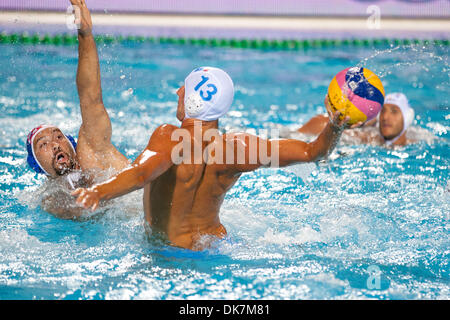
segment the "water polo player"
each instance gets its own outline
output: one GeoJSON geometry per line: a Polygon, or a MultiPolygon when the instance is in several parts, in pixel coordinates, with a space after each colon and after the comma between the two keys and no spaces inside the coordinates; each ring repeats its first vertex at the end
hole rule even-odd
{"type": "MultiPolygon", "coordinates": [[[[393,93],[385,97],[384,88],[380,80],[373,72],[366,68],[358,67],[351,67],[343,70],[334,77],[329,86],[325,103],[331,104],[331,111],[336,110],[340,110],[342,114],[348,115],[351,118],[350,123],[359,122],[365,124],[365,128],[345,132],[344,137],[357,138],[363,143],[376,143],[388,145],[404,145],[407,143],[406,136],[406,131],[412,123],[414,119],[414,111],[409,105],[408,101],[405,95],[400,93],[393,93]],[[377,122],[377,115],[379,118],[379,133],[375,133],[371,130],[371,126],[377,122]]],[[[297,132],[314,135],[319,134],[326,125],[329,117],[322,115],[311,118],[307,123],[297,130],[297,132]]]]}
{"type": "MultiPolygon", "coordinates": [[[[79,60],[76,80],[80,102],[82,121],[78,137],[78,144],[71,136],[63,134],[59,128],[51,125],[42,125],[35,128],[29,133],[27,139],[28,163],[33,170],[50,178],[65,176],[71,186],[75,187],[79,176],[70,173],[96,169],[110,169],[121,170],[130,163],[111,143],[111,125],[109,117],[102,101],[102,97],[99,62],[96,46],[92,33],[92,24],[90,14],[84,0],[74,1],[70,3],[79,7],[81,12],[80,28],[78,32],[79,48],[79,60]]],[[[47,196],[43,202],[44,209],[63,218],[72,218],[81,214],[79,208],[71,208],[66,201],[61,201],[60,194],[47,196]]]]}
{"type": "MultiPolygon", "coordinates": [[[[414,119],[414,110],[410,105],[406,96],[402,93],[391,93],[386,96],[383,107],[380,112],[377,119],[373,119],[371,124],[363,127],[360,130],[344,131],[344,136],[354,141],[358,141],[362,143],[372,143],[389,146],[403,146],[414,141],[406,138],[407,131],[413,123],[414,119]],[[379,128],[372,130],[373,124],[379,128]]],[[[318,115],[309,120],[305,125],[298,129],[298,132],[313,135],[319,134],[326,125],[328,121],[328,117],[323,115],[318,115]]]]}
{"type": "Polygon", "coordinates": [[[146,148],[129,167],[107,181],[87,189],[83,188],[75,190],[72,194],[78,197],[77,202],[86,208],[94,210],[98,207],[100,201],[114,198],[144,187],[144,201],[145,219],[152,229],[164,233],[172,244],[181,247],[193,249],[200,249],[207,245],[204,240],[225,236],[226,230],[219,219],[219,212],[226,193],[237,181],[243,173],[252,171],[264,166],[286,166],[301,162],[316,161],[327,156],[336,144],[349,118],[338,120],[340,114],[337,110],[324,129],[314,142],[308,143],[292,139],[263,139],[247,133],[221,134],[218,130],[218,119],[226,114],[233,101],[234,89],[232,80],[224,71],[216,68],[202,67],[191,72],[185,80],[185,85],[177,91],[178,99],[177,118],[182,122],[180,127],[167,124],[158,127],[153,133],[146,148]],[[183,137],[181,149],[178,137],[183,137]]]}

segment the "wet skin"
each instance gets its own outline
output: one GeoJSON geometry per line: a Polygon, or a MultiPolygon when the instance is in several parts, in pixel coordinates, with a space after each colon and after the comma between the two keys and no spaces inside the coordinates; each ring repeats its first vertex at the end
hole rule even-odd
{"type": "Polygon", "coordinates": [[[75,151],[74,152],[70,142],[57,127],[45,129],[38,133],[33,142],[35,155],[44,170],[53,177],[62,175],[71,170],[78,168],[75,151]]]}
{"type": "MultiPolygon", "coordinates": [[[[379,136],[373,136],[360,131],[344,132],[349,134],[352,136],[358,137],[363,143],[374,143],[383,144],[385,140],[389,140],[399,135],[403,129],[403,117],[402,113],[397,105],[389,104],[384,104],[382,110],[380,111],[379,124],[379,136]]],[[[319,115],[310,119],[310,120],[297,130],[297,132],[313,135],[319,134],[321,132],[328,122],[328,117],[324,115],[319,115]]],[[[402,146],[407,144],[406,133],[406,131],[392,144],[402,146]]],[[[366,122],[365,126],[372,126],[374,121],[372,120],[370,124],[366,122]]]]}
{"type": "Polygon", "coordinates": [[[263,161],[258,148],[256,161],[251,161],[251,146],[265,147],[269,157],[274,149],[278,153],[277,166],[282,167],[301,162],[315,161],[327,156],[335,146],[343,130],[347,125],[348,119],[338,120],[340,113],[336,112],[317,139],[310,143],[292,139],[274,140],[267,140],[245,133],[221,135],[218,131],[218,121],[204,121],[193,119],[184,119],[184,86],[177,91],[178,99],[177,117],[182,122],[180,127],[166,124],[158,127],[152,135],[146,148],[128,168],[104,183],[86,189],[82,188],[76,190],[71,194],[78,198],[77,202],[85,208],[97,209],[100,201],[114,198],[144,187],[144,199],[145,219],[153,229],[162,232],[173,245],[194,250],[203,249],[207,244],[198,240],[203,240],[205,235],[223,237],[227,233],[219,218],[220,209],[227,191],[233,186],[242,174],[272,164],[263,161]],[[180,141],[172,138],[172,134],[181,128],[189,133],[190,147],[200,146],[201,150],[197,155],[193,150],[182,150],[183,163],[174,163],[172,152],[180,141]],[[203,136],[212,130],[217,133],[213,139],[208,139],[203,136]],[[200,137],[194,133],[195,127],[201,131],[200,137]],[[202,154],[206,151],[209,156],[205,160],[202,154]],[[239,155],[244,155],[243,161],[238,161],[239,155]],[[221,155],[214,151],[223,150],[221,155]],[[277,148],[272,149],[272,143],[277,148]],[[233,161],[229,161],[230,154],[233,161]]]}
{"type": "MultiPolygon", "coordinates": [[[[49,128],[42,131],[35,138],[35,151],[37,159],[48,173],[50,179],[57,178],[74,170],[80,170],[85,173],[97,170],[113,169],[118,171],[129,165],[128,159],[117,150],[111,141],[112,129],[110,120],[106,109],[103,103],[98,53],[92,32],[92,23],[90,13],[84,0],[70,0],[71,4],[80,8],[81,17],[79,17],[80,29],[78,29],[78,64],[76,80],[80,104],[82,123],[79,129],[76,154],[72,150],[70,143],[65,137],[61,137],[61,131],[57,128],[49,128]]],[[[82,214],[82,210],[72,210],[70,205],[66,205],[60,199],[60,193],[43,198],[43,208],[47,211],[65,219],[77,218],[82,214]]]]}
{"type": "Polygon", "coordinates": [[[391,104],[385,104],[382,109],[380,113],[379,123],[380,133],[387,141],[399,135],[403,129],[403,116],[401,111],[399,107],[395,105],[391,104]]]}

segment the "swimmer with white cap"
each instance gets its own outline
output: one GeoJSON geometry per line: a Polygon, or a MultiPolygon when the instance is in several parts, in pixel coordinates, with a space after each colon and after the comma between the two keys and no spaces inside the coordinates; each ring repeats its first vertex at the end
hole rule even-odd
{"type": "Polygon", "coordinates": [[[202,67],[194,69],[186,78],[184,86],[177,90],[178,99],[177,118],[182,122],[180,127],[168,124],[158,127],[153,133],[146,148],[129,167],[106,182],[87,188],[76,189],[72,194],[77,197],[77,202],[86,208],[96,210],[101,201],[121,196],[144,187],[144,202],[145,218],[152,231],[159,231],[175,246],[196,250],[203,249],[214,239],[224,237],[227,233],[219,218],[220,208],[227,192],[237,181],[243,173],[253,171],[264,166],[280,167],[298,163],[316,161],[327,156],[336,144],[349,119],[339,120],[340,113],[336,112],[316,140],[310,143],[292,139],[265,139],[245,133],[221,134],[218,129],[219,118],[224,117],[232,105],[234,94],[233,81],[225,71],[212,67],[202,67]]]}
{"type": "MultiPolygon", "coordinates": [[[[407,97],[402,93],[391,93],[386,95],[383,106],[378,116],[378,119],[374,119],[359,130],[345,131],[344,135],[357,139],[363,143],[375,143],[387,146],[403,146],[411,142],[406,137],[407,130],[413,124],[414,118],[414,110],[409,104],[407,97]],[[378,131],[376,135],[370,133],[370,128],[378,123],[378,131]]],[[[328,116],[318,115],[309,120],[306,124],[301,127],[297,131],[301,133],[313,135],[319,134],[326,124],[328,120],[328,116]]]]}
{"type": "Polygon", "coordinates": [[[380,134],[383,139],[385,144],[389,146],[392,145],[406,145],[408,142],[406,136],[407,129],[413,124],[414,118],[414,111],[409,104],[407,97],[402,93],[391,93],[386,96],[384,104],[379,116],[379,122],[378,120],[380,134]]]}
{"type": "MultiPolygon", "coordinates": [[[[59,177],[63,177],[71,188],[75,188],[80,183],[80,174],[92,169],[98,169],[103,170],[112,168],[118,171],[129,165],[128,159],[117,150],[111,143],[111,122],[102,101],[102,97],[99,62],[95,42],[92,33],[92,24],[90,14],[84,0],[70,0],[71,4],[79,7],[81,15],[80,29],[78,30],[79,50],[79,57],[76,81],[79,95],[82,120],[77,143],[73,137],[64,134],[58,127],[51,125],[41,125],[31,130],[27,137],[26,145],[28,154],[27,161],[32,170],[53,180],[59,177]]],[[[73,202],[69,194],[70,201],[63,201],[64,192],[57,192],[43,199],[43,208],[47,211],[65,219],[78,218],[84,212],[79,209],[68,204],[73,202]]],[[[82,179],[83,183],[91,179],[82,179]]]]}

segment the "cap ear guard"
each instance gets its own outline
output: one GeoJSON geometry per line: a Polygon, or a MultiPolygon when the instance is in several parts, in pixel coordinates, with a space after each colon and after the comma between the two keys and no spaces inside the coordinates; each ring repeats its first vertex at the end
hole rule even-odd
{"type": "Polygon", "coordinates": [[[45,173],[37,162],[33,155],[32,149],[30,144],[27,144],[27,153],[28,151],[27,161],[28,165],[37,173],[41,174],[45,174],[45,173]]]}
{"type": "Polygon", "coordinates": [[[411,126],[413,124],[415,115],[414,108],[413,110],[410,106],[404,113],[403,115],[404,119],[404,122],[405,130],[411,126]]]}
{"type": "Polygon", "coordinates": [[[77,143],[76,142],[74,138],[70,135],[65,135],[68,140],[70,141],[75,152],[76,152],[77,143]]]}
{"type": "Polygon", "coordinates": [[[196,94],[192,94],[185,98],[185,113],[190,117],[195,117],[199,115],[204,111],[205,107],[205,106],[200,97],[196,94]]]}

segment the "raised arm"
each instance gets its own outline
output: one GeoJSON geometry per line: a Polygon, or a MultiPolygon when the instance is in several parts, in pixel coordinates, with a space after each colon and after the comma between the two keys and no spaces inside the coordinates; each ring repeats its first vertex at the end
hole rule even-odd
{"type": "Polygon", "coordinates": [[[103,183],[95,185],[89,189],[80,188],[75,190],[72,195],[78,197],[77,202],[87,209],[91,208],[93,212],[97,208],[100,201],[116,198],[141,188],[158,177],[170,168],[173,164],[171,157],[172,143],[170,139],[170,128],[162,126],[155,130],[146,148],[136,159],[131,165],[123,170],[119,173],[103,183]]]}
{"type": "Polygon", "coordinates": [[[92,32],[92,22],[90,13],[84,0],[70,0],[71,4],[76,7],[74,11],[79,24],[78,35],[79,44],[78,49],[79,57],[76,81],[80,102],[82,120],[82,124],[80,130],[80,139],[85,139],[92,149],[100,149],[110,144],[112,130],[110,120],[106,110],[103,104],[100,71],[99,61],[96,44],[92,32]]]}

